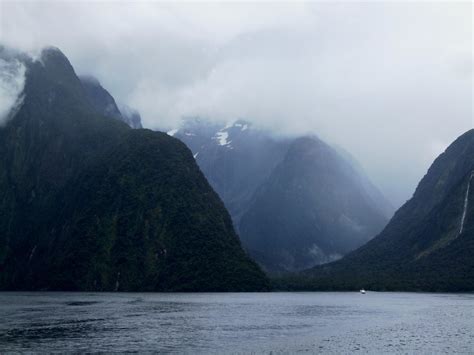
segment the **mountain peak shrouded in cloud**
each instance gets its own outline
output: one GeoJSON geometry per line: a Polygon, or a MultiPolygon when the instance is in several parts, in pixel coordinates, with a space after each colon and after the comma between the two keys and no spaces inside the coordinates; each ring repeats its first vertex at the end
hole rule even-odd
{"type": "Polygon", "coordinates": [[[384,226],[393,213],[393,209],[355,161],[348,153],[341,154],[313,134],[291,137],[278,137],[268,132],[254,127],[250,122],[243,120],[219,124],[215,122],[209,122],[201,117],[182,121],[181,127],[170,130],[168,134],[181,140],[190,148],[196,161],[211,185],[219,195],[229,211],[244,247],[267,272],[276,273],[298,270],[334,260],[361,245],[376,235],[384,226]]]}
{"type": "Polygon", "coordinates": [[[139,2],[50,2],[46,3],[1,2],[0,9],[5,15],[0,20],[0,41],[26,49],[33,49],[52,43],[60,47],[74,63],[78,72],[95,75],[118,101],[136,108],[141,113],[144,127],[166,130],[176,127],[182,117],[199,116],[218,121],[230,121],[243,116],[255,125],[286,134],[315,133],[326,141],[350,151],[396,207],[408,199],[432,160],[460,133],[472,127],[472,10],[472,3],[375,3],[258,3],[206,4],[139,2]],[[78,16],[64,16],[71,12],[78,16]]]}

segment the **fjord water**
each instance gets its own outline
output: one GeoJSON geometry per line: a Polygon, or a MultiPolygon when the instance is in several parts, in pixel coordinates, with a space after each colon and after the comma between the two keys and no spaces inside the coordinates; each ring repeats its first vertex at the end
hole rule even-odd
{"type": "Polygon", "coordinates": [[[78,352],[87,351],[156,351],[193,353],[228,352],[233,353],[306,352],[421,352],[474,352],[474,294],[381,293],[369,292],[364,295],[357,293],[218,293],[30,293],[6,292],[0,294],[0,351],[78,352]]]}

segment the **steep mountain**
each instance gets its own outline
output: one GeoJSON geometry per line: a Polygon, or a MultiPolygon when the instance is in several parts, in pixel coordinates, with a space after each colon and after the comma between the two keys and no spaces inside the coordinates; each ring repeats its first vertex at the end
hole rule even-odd
{"type": "MultiPolygon", "coordinates": [[[[77,76],[66,57],[57,49],[51,48],[43,51],[39,61],[20,57],[27,69],[22,105],[6,125],[0,128],[0,268],[0,290],[106,290],[135,291],[144,290],[167,291],[237,291],[262,290],[268,287],[267,279],[259,268],[244,252],[234,231],[229,214],[198,168],[189,149],[178,140],[161,133],[141,129],[135,130],[98,108],[77,76]]],[[[106,112],[117,113],[114,108],[106,112]]]]}
{"type": "Polygon", "coordinates": [[[265,259],[260,261],[264,265],[276,265],[283,270],[299,270],[323,263],[329,262],[339,258],[363,244],[382,230],[387,220],[361,182],[357,171],[331,147],[315,137],[304,137],[293,140],[283,161],[275,168],[270,176],[257,192],[251,205],[242,219],[239,230],[242,242],[260,262],[259,255],[264,255],[265,259]]]}
{"type": "Polygon", "coordinates": [[[291,280],[286,280],[287,286],[299,288],[318,289],[356,289],[363,287],[370,289],[385,290],[461,291],[474,291],[474,130],[470,130],[461,136],[453,143],[434,162],[419,184],[412,198],[398,210],[382,233],[365,245],[339,261],[310,270],[291,280]]]}
{"type": "Polygon", "coordinates": [[[97,112],[104,116],[116,119],[125,122],[132,128],[142,128],[141,122],[141,118],[138,112],[124,105],[119,109],[115,100],[111,94],[105,89],[95,77],[89,76],[81,76],[80,79],[85,92],[88,99],[97,112]]]}
{"type": "Polygon", "coordinates": [[[358,181],[375,205],[375,208],[379,210],[387,219],[387,221],[394,215],[395,209],[391,203],[381,192],[370,180],[366,174],[364,170],[358,161],[347,151],[340,147],[336,146],[332,148],[334,148],[337,152],[346,162],[350,164],[353,170],[355,170],[354,178],[358,179],[358,181]]]}
{"type": "Polygon", "coordinates": [[[224,127],[202,120],[194,119],[185,121],[180,129],[167,132],[186,143],[193,152],[200,167],[229,210],[244,246],[260,264],[269,272],[300,270],[336,259],[360,246],[381,231],[388,220],[391,207],[369,180],[355,161],[326,144],[316,137],[277,138],[267,132],[254,128],[250,123],[240,120],[224,127]]]}

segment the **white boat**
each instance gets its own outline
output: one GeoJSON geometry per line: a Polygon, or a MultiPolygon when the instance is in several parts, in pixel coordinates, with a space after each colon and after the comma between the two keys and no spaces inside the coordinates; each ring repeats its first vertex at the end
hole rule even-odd
{"type": "Polygon", "coordinates": [[[361,294],[365,294],[367,292],[363,289],[361,289],[360,292],[361,294]]]}

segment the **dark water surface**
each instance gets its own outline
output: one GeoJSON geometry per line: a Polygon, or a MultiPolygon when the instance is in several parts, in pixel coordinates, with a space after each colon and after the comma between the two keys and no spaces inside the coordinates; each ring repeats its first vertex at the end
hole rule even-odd
{"type": "Polygon", "coordinates": [[[0,293],[0,351],[78,352],[103,351],[205,353],[292,353],[296,352],[349,353],[358,351],[376,353],[394,352],[399,353],[474,353],[474,295],[460,294],[368,293],[364,295],[357,293],[243,293],[224,294],[91,293],[0,293]]]}

